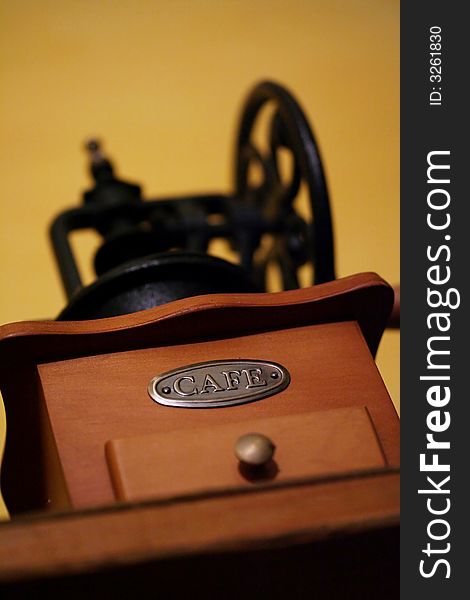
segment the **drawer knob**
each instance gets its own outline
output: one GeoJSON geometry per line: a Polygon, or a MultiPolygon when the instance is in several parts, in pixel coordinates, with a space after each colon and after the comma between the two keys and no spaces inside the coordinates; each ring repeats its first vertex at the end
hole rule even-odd
{"type": "Polygon", "coordinates": [[[241,436],[237,441],[234,449],[236,457],[244,464],[251,466],[260,466],[265,465],[270,462],[273,457],[275,449],[275,446],[271,440],[265,435],[258,433],[250,433],[241,436]]]}

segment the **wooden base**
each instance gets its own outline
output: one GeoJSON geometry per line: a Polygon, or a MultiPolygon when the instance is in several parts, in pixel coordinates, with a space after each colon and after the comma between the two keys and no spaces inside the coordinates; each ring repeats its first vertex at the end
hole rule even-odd
{"type": "Polygon", "coordinates": [[[38,516],[29,520],[16,518],[2,527],[0,538],[0,578],[13,581],[53,575],[54,579],[109,569],[117,561],[124,567],[186,556],[245,552],[267,548],[325,544],[331,535],[347,538],[396,528],[398,521],[399,424],[396,412],[372,360],[393,304],[393,290],[374,274],[363,274],[312,288],[274,294],[196,297],[123,317],[85,322],[22,323],[0,328],[0,380],[7,413],[8,432],[1,487],[12,514],[36,511],[38,516]],[[222,408],[174,408],[155,403],[146,392],[151,377],[193,363],[224,359],[266,360],[282,364],[290,372],[291,384],[276,395],[250,403],[222,408]],[[256,427],[268,433],[276,445],[276,468],[262,481],[249,481],[241,471],[231,449],[235,437],[256,427]]]}

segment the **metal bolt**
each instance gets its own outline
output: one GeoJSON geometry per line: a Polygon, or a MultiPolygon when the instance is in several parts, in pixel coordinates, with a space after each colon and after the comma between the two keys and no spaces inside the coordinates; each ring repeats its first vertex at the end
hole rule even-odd
{"type": "Polygon", "coordinates": [[[99,140],[95,138],[91,138],[86,140],[84,145],[86,150],[89,154],[91,161],[92,165],[98,166],[105,162],[106,162],[106,158],[103,153],[101,148],[101,144],[99,140]]]}
{"type": "Polygon", "coordinates": [[[251,433],[241,436],[237,441],[234,448],[236,457],[244,464],[252,466],[259,466],[267,464],[272,459],[275,450],[275,446],[271,440],[265,435],[258,433],[251,433]]]}
{"type": "Polygon", "coordinates": [[[169,394],[171,392],[171,388],[169,387],[164,387],[163,386],[162,391],[165,394],[169,394]]]}
{"type": "Polygon", "coordinates": [[[85,148],[90,152],[95,152],[99,150],[100,150],[100,143],[98,139],[94,138],[90,138],[85,141],[85,148]]]}

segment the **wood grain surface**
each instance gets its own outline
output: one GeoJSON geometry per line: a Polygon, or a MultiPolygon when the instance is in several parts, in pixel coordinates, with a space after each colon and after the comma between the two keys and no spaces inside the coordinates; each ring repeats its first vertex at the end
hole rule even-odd
{"type": "Polygon", "coordinates": [[[210,550],[216,552],[252,549],[280,545],[288,546],[297,542],[318,542],[336,536],[398,524],[399,504],[399,477],[397,473],[357,475],[349,479],[317,481],[291,487],[260,490],[231,495],[216,495],[198,498],[176,499],[140,505],[133,504],[56,516],[24,519],[0,525],[0,580],[21,580],[29,577],[60,576],[73,573],[92,572],[111,566],[118,567],[173,556],[196,555],[210,550]]]}
{"type": "Polygon", "coordinates": [[[271,480],[277,482],[329,475],[385,467],[384,457],[368,413],[364,407],[353,407],[230,423],[209,428],[180,429],[170,432],[112,440],[106,444],[106,454],[116,496],[121,501],[140,501],[215,490],[258,486],[271,480]],[[260,433],[269,437],[275,446],[274,459],[261,469],[244,469],[235,456],[234,447],[238,437],[248,433],[260,433]]]}
{"type": "MultiPolygon", "coordinates": [[[[285,329],[224,340],[218,340],[122,352],[62,361],[39,366],[39,378],[71,501],[76,508],[113,502],[114,496],[105,458],[105,442],[123,437],[173,432],[181,429],[198,428],[208,429],[224,424],[256,419],[305,413],[330,409],[367,406],[389,464],[398,464],[398,417],[355,321],[285,329]],[[246,404],[221,408],[177,408],[160,405],[151,399],[147,390],[148,383],[156,375],[179,367],[209,360],[244,359],[273,361],[282,365],[290,372],[291,383],[285,390],[271,397],[246,404]]],[[[190,469],[194,458],[188,452],[187,463],[190,469]]]]}
{"type": "MultiPolygon", "coordinates": [[[[227,340],[239,336],[258,334],[316,324],[346,321],[356,321],[371,352],[375,352],[390,313],[393,301],[393,291],[381,278],[371,272],[348,277],[311,288],[273,294],[220,295],[198,297],[179,301],[142,312],[115,318],[84,322],[29,322],[7,325],[0,328],[0,383],[5,405],[8,427],[4,461],[2,468],[2,489],[7,504],[13,512],[24,512],[46,506],[48,502],[48,490],[45,486],[47,465],[44,447],[46,442],[40,428],[41,394],[37,366],[51,362],[152,348],[160,348],[213,340],[227,340]]],[[[81,406],[78,395],[71,418],[79,419],[81,406]]]]}
{"type": "MultiPolygon", "coordinates": [[[[31,578],[59,578],[80,572],[86,577],[104,569],[149,564],[169,557],[241,551],[303,543],[315,544],[360,532],[397,527],[399,511],[398,418],[372,358],[389,315],[393,299],[392,289],[374,274],[364,274],[309,289],[277,294],[197,297],[129,316],[84,323],[21,323],[0,328],[0,382],[7,412],[8,431],[1,487],[14,519],[0,526],[0,581],[25,581],[31,578]],[[106,442],[134,436],[167,435],[175,431],[235,427],[261,419],[302,419],[332,410],[362,410],[366,407],[387,467],[372,470],[267,481],[254,487],[232,484],[222,489],[186,490],[183,495],[170,495],[144,503],[119,504],[115,500],[105,454],[106,442]],[[249,404],[217,409],[176,409],[156,404],[147,394],[147,382],[156,374],[187,363],[233,357],[271,360],[282,363],[291,373],[291,385],[279,394],[249,404]],[[51,495],[63,496],[62,478],[73,506],[91,508],[48,513],[51,495]],[[20,516],[24,511],[39,511],[37,516],[20,516]]],[[[338,456],[350,449],[346,435],[338,456]]],[[[289,461],[302,461],[294,450],[289,461]]]]}

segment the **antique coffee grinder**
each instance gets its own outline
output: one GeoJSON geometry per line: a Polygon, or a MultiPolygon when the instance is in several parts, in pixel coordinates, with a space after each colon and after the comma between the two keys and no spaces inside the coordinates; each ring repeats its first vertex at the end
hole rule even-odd
{"type": "Polygon", "coordinates": [[[51,240],[69,303],[55,320],[17,323],[0,326],[0,387],[5,405],[7,432],[2,471],[2,493],[13,520],[0,526],[0,586],[24,598],[43,592],[60,597],[142,597],[150,592],[157,597],[252,598],[396,598],[398,593],[399,499],[399,419],[373,359],[393,306],[393,289],[374,272],[335,279],[332,224],[326,183],[316,141],[302,110],[288,91],[274,82],[262,82],[252,90],[243,107],[236,144],[233,193],[194,195],[178,198],[143,199],[139,185],[120,180],[97,139],[87,142],[94,187],[85,193],[82,205],[59,214],[51,226],[51,240]],[[68,235],[78,229],[93,229],[103,237],[94,259],[96,281],[84,287],[68,235]],[[213,256],[210,245],[219,238],[230,246],[231,261],[213,256]],[[272,271],[278,273],[280,291],[271,294],[272,271]]]}

